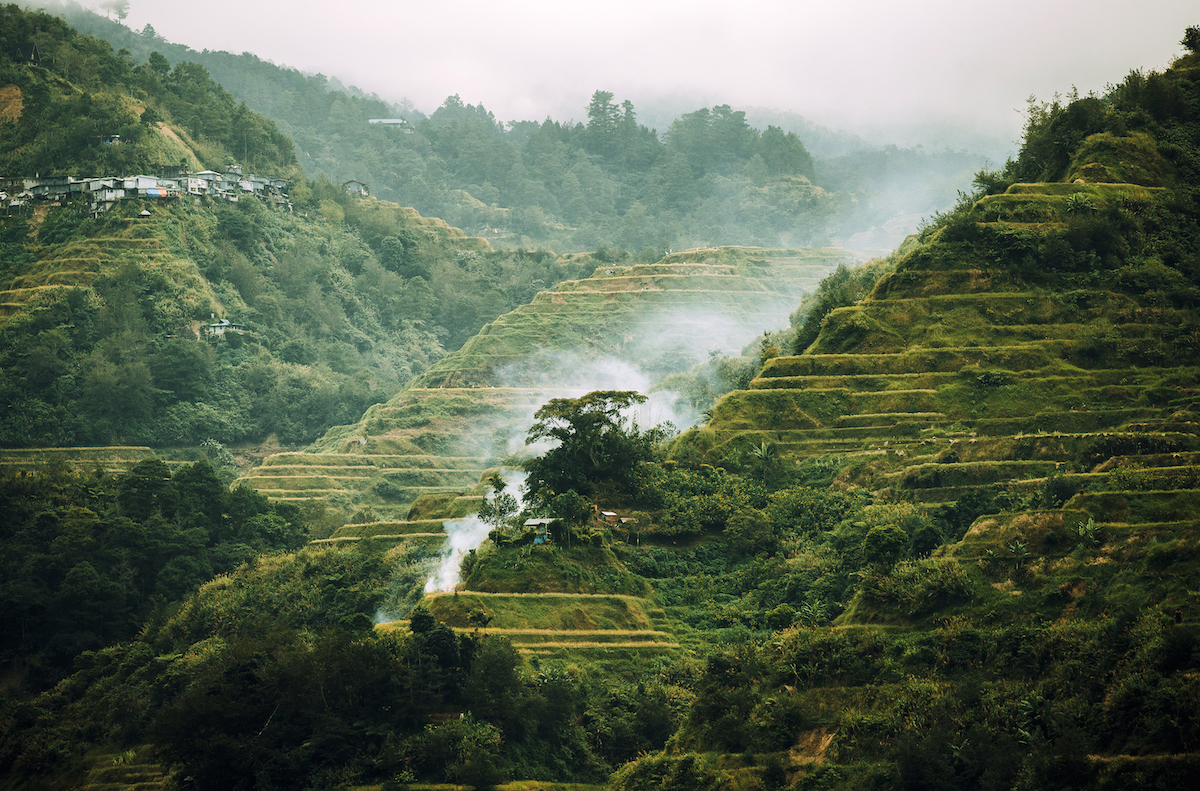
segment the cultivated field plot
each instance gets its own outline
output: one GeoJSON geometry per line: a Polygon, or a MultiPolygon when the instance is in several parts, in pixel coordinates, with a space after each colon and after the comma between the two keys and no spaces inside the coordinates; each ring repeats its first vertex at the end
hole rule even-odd
{"type": "MultiPolygon", "coordinates": [[[[423,602],[434,616],[457,631],[507,637],[522,654],[548,654],[579,651],[625,652],[668,651],[680,648],[662,609],[646,598],[608,594],[529,593],[521,594],[460,591],[456,593],[427,594],[423,602]]],[[[408,621],[401,620],[381,625],[385,629],[408,629],[408,621]]]]}
{"type": "MultiPolygon", "coordinates": [[[[804,291],[812,289],[839,264],[855,262],[855,255],[842,250],[772,250],[722,248],[673,254],[654,265],[599,267],[589,279],[565,282],[486,326],[460,349],[438,362],[389,402],[370,407],[357,423],[331,428],[308,452],[273,455],[241,480],[276,501],[321,500],[348,513],[369,509],[378,519],[400,521],[421,517],[422,504],[449,494],[479,497],[481,481],[496,462],[524,447],[522,441],[537,409],[552,397],[576,397],[596,387],[573,382],[594,382],[593,365],[614,361],[634,366],[655,380],[689,366],[712,347],[740,347],[765,329],[782,327],[804,291]]],[[[462,499],[443,512],[460,515],[479,503],[462,499]]]]}
{"type": "MultiPolygon", "coordinates": [[[[88,471],[101,470],[107,473],[124,473],[137,463],[156,458],[156,454],[151,448],[143,446],[105,446],[101,447],[8,449],[0,450],[0,473],[13,473],[21,471],[38,471],[51,464],[61,464],[68,468],[88,471]]],[[[165,461],[172,468],[184,462],[165,461]]]]}
{"type": "MultiPolygon", "coordinates": [[[[830,312],[817,341],[804,354],[771,359],[746,390],[730,393],[716,405],[709,425],[690,434],[698,448],[714,460],[770,442],[786,464],[834,456],[849,464],[840,478],[847,484],[890,489],[902,498],[931,505],[953,501],[978,487],[1004,487],[1016,494],[1035,492],[1050,478],[1062,479],[1061,491],[1130,488],[1101,474],[1117,468],[1140,471],[1142,489],[1195,489],[1194,465],[1200,446],[1200,369],[1183,350],[1192,348],[1183,311],[1169,307],[1143,308],[1127,295],[1101,289],[1077,289],[1066,299],[1051,275],[1038,284],[971,258],[971,250],[944,257],[934,253],[911,256],[862,303],[830,312]]],[[[1054,213],[1078,185],[1017,185],[1006,195],[985,199],[984,211],[1026,206],[1031,201],[1054,213]]],[[[1093,499],[1096,518],[1120,523],[1125,501],[1133,511],[1154,497],[1093,499]]],[[[1119,201],[1143,188],[1088,185],[1094,199],[1119,201]]],[[[1164,508],[1164,513],[1185,513],[1187,507],[1164,508]]]]}

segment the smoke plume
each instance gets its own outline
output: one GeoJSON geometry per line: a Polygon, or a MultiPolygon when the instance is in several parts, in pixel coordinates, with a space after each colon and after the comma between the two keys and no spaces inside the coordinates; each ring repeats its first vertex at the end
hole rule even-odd
{"type": "MultiPolygon", "coordinates": [[[[463,518],[444,522],[443,529],[447,536],[447,540],[439,565],[427,581],[424,589],[426,593],[441,592],[452,592],[460,580],[462,559],[471,551],[477,549],[486,539],[493,528],[481,520],[476,513],[463,518]]],[[[520,508],[521,500],[520,488],[526,477],[525,473],[505,470],[501,474],[507,485],[505,492],[515,497],[520,508]]]]}

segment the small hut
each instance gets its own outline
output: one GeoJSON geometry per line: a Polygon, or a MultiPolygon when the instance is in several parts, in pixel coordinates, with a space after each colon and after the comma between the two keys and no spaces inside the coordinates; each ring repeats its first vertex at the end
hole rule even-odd
{"type": "Polygon", "coordinates": [[[534,544],[541,544],[546,542],[548,535],[548,527],[551,522],[556,521],[552,518],[530,518],[525,521],[524,527],[534,529],[536,534],[534,540],[534,544]]]}

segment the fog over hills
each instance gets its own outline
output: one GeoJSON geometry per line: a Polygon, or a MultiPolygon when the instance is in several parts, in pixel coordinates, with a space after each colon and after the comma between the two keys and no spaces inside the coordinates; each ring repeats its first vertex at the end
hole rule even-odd
{"type": "MultiPolygon", "coordinates": [[[[728,103],[798,112],[818,124],[883,142],[966,147],[970,139],[991,139],[983,153],[1006,152],[1019,137],[1024,100],[1032,93],[1045,98],[1074,84],[1084,93],[1121,81],[1128,69],[1165,66],[1162,44],[1186,26],[1195,4],[1182,0],[1156,0],[1151,9],[1113,0],[1079,6],[1016,0],[1000,8],[935,0],[900,5],[869,0],[837,4],[751,0],[733,9],[723,3],[619,0],[599,8],[587,4],[569,8],[533,1],[500,4],[468,0],[451,5],[355,0],[335,6],[313,0],[183,3],[166,0],[132,0],[124,24],[139,31],[149,24],[162,36],[200,50],[246,51],[308,73],[323,73],[397,103],[406,97],[428,115],[446,96],[459,93],[468,104],[484,103],[502,119],[580,118],[588,93],[600,87],[648,106],[667,100],[682,108],[728,103]]],[[[105,13],[99,1],[82,3],[105,13]]]]}

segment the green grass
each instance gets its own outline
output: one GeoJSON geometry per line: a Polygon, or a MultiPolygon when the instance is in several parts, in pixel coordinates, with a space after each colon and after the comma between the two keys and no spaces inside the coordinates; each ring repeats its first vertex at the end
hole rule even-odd
{"type": "Polygon", "coordinates": [[[420,521],[390,521],[343,525],[334,532],[331,538],[357,537],[361,538],[388,535],[443,533],[443,520],[422,520],[420,521]]]}
{"type": "Polygon", "coordinates": [[[617,630],[622,631],[651,631],[651,620],[646,611],[650,605],[638,597],[602,595],[584,596],[567,594],[549,595],[494,594],[488,595],[471,591],[457,594],[441,594],[426,597],[424,602],[438,619],[454,627],[467,628],[474,625],[470,619],[471,610],[483,610],[494,617],[488,628],[575,631],[617,630]]]}
{"type": "Polygon", "coordinates": [[[642,579],[631,574],[617,558],[609,547],[585,545],[581,542],[569,548],[552,545],[525,545],[517,551],[481,553],[476,564],[464,578],[465,588],[474,591],[497,593],[541,593],[647,595],[648,588],[642,579]]]}

